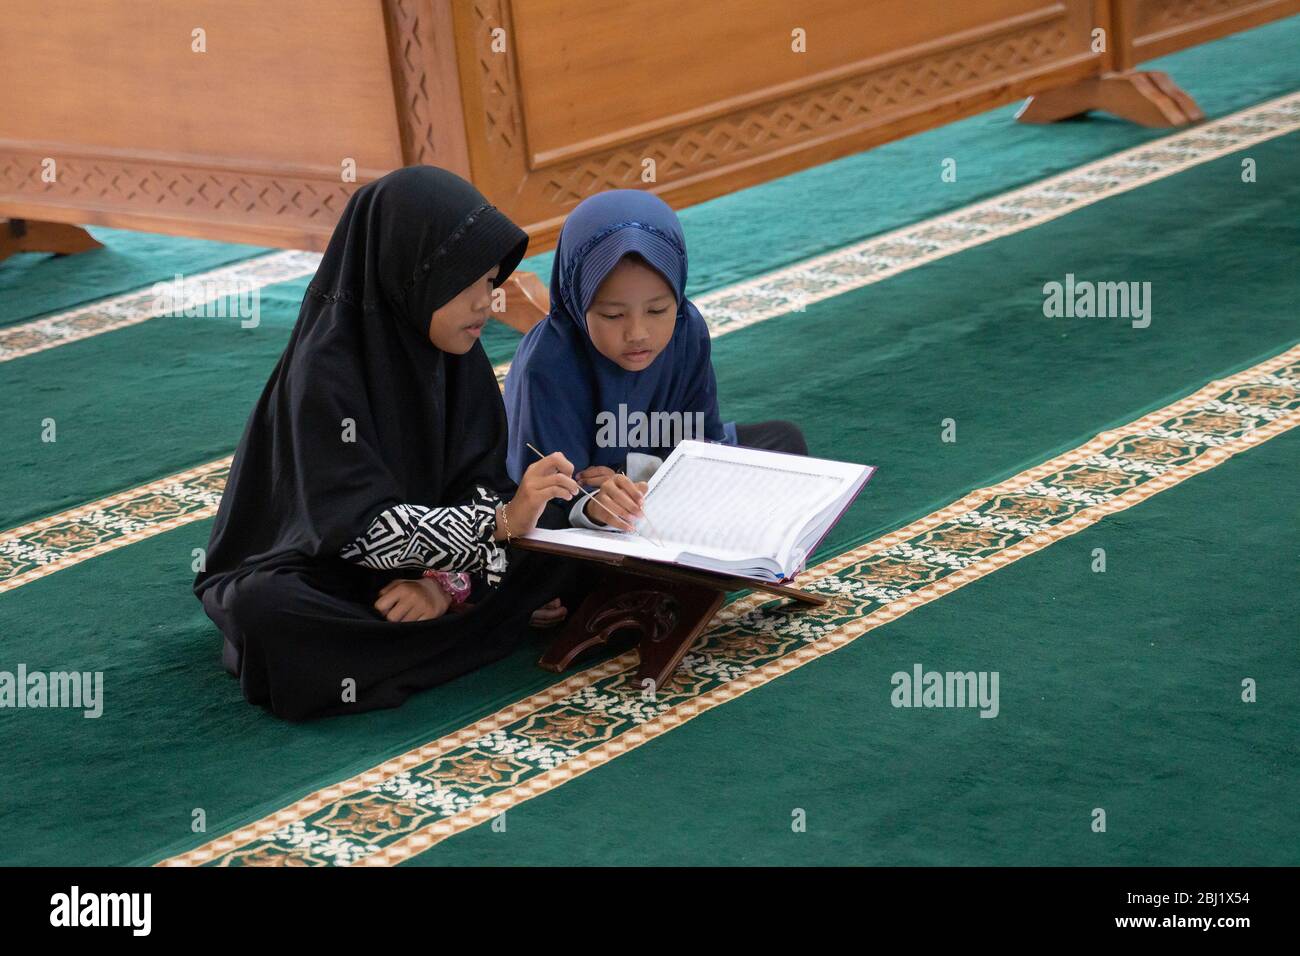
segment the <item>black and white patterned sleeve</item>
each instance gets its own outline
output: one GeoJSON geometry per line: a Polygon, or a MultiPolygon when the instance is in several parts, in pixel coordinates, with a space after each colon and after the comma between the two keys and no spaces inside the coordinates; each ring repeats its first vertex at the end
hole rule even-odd
{"type": "Polygon", "coordinates": [[[496,525],[496,508],[501,502],[497,496],[480,487],[472,504],[448,507],[433,507],[405,504],[393,506],[376,517],[365,533],[340,551],[341,558],[378,570],[417,568],[445,571],[484,572],[488,585],[496,585],[506,568],[506,552],[493,538],[496,525]]]}

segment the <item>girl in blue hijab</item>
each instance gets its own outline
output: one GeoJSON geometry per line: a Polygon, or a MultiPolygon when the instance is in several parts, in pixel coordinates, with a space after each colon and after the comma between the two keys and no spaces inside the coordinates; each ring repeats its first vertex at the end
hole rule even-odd
{"type": "Polygon", "coordinates": [[[687,438],[807,454],[800,429],[783,421],[746,426],[720,420],[708,325],[686,296],[687,256],[681,224],[672,209],[655,195],[637,190],[612,190],[586,199],[570,215],[562,228],[552,266],[549,315],[522,339],[504,387],[509,425],[508,473],[520,476],[536,458],[530,444],[544,454],[561,452],[573,465],[578,482],[599,489],[597,508],[578,500],[570,517],[575,525],[630,529],[639,512],[643,482],[677,442],[687,438]]]}

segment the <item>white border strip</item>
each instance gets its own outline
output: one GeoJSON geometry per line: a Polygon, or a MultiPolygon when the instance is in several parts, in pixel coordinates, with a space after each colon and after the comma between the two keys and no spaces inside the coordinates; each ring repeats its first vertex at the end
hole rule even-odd
{"type": "Polygon", "coordinates": [[[919,266],[1039,225],[1217,158],[1300,129],[1300,93],[1293,93],[1180,133],[1135,147],[949,213],[913,224],[696,298],[695,302],[705,313],[715,337],[874,283],[919,266]]]}
{"type": "MultiPolygon", "coordinates": [[[[155,285],[90,303],[64,312],[27,322],[0,328],[0,363],[141,323],[161,316],[155,310],[155,285]]],[[[187,288],[200,290],[186,305],[200,306],[224,296],[229,289],[252,290],[314,274],[322,256],[318,253],[290,250],[257,256],[231,265],[183,277],[187,288]]]]}

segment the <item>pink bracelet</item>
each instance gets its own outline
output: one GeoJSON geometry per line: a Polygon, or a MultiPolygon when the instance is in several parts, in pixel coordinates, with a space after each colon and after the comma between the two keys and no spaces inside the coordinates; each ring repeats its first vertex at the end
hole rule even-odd
{"type": "Polygon", "coordinates": [[[432,570],[427,570],[422,574],[426,578],[435,579],[452,600],[452,604],[458,606],[465,603],[471,594],[472,586],[469,575],[463,572],[448,572],[432,570]]]}

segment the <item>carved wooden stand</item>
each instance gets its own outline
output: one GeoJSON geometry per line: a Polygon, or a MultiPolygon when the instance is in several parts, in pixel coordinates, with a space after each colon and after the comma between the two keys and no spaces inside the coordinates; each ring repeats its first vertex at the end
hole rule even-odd
{"type": "Polygon", "coordinates": [[[1166,127],[1186,125],[1204,120],[1204,115],[1196,103],[1162,71],[1138,71],[1104,75],[1087,79],[1064,87],[1055,88],[1029,98],[1016,116],[1017,120],[1028,123],[1049,123],[1094,110],[1101,110],[1147,127],[1166,127]]]}
{"type": "Polygon", "coordinates": [[[68,224],[18,219],[0,220],[0,261],[20,252],[46,252],[58,254],[70,254],[103,247],[83,228],[68,224]]]}
{"type": "Polygon", "coordinates": [[[824,605],[828,598],[792,587],[670,565],[516,538],[512,546],[592,562],[592,572],[600,576],[598,584],[564,623],[561,631],[538,663],[541,668],[558,673],[568,668],[581,654],[608,644],[617,633],[637,634],[640,660],[637,681],[651,680],[655,688],[663,686],[722,604],[727,593],[742,590],[758,590],[811,606],[824,605]]]}

